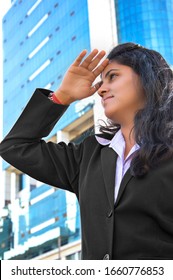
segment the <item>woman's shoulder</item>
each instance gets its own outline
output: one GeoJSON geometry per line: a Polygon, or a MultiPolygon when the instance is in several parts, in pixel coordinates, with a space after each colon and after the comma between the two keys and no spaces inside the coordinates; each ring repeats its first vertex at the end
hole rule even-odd
{"type": "Polygon", "coordinates": [[[96,134],[90,135],[85,138],[83,142],[83,144],[88,146],[89,145],[95,145],[93,146],[102,145],[108,145],[114,136],[114,135],[99,133],[101,134],[96,134]]]}

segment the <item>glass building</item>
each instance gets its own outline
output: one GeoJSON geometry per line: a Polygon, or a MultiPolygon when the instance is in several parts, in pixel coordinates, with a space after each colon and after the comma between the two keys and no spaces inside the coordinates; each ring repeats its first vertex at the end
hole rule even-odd
{"type": "MultiPolygon", "coordinates": [[[[90,47],[87,0],[62,1],[52,0],[48,1],[44,0],[31,0],[29,1],[14,1],[10,9],[3,19],[4,81],[4,92],[3,99],[4,105],[3,128],[3,133],[5,136],[19,116],[35,89],[40,87],[52,90],[59,85],[67,68],[72,62],[80,51],[85,48],[89,51],[90,47]]],[[[11,244],[2,241],[8,250],[6,257],[12,259],[29,259],[46,252],[57,248],[72,242],[80,240],[80,223],[79,210],[76,199],[63,191],[55,189],[31,178],[12,167],[8,163],[4,162],[6,190],[5,205],[11,210],[11,216],[13,237],[11,239],[11,244]],[[13,212],[15,207],[15,215],[13,212]]],[[[82,107],[74,103],[49,136],[52,141],[59,141],[60,137],[57,132],[68,126],[76,120],[83,114],[89,112],[90,126],[93,126],[91,111],[94,103],[93,101],[88,101],[82,107]]],[[[69,127],[67,132],[71,131],[71,140],[78,141],[78,134],[72,131],[69,127]]],[[[8,224],[4,222],[4,233],[8,224]]]]}
{"type": "MultiPolygon", "coordinates": [[[[9,109],[4,111],[4,135],[8,132],[13,122],[17,119],[35,88],[42,87],[53,89],[59,85],[66,70],[69,65],[83,48],[90,50],[89,30],[88,21],[87,0],[59,1],[32,0],[30,1],[15,1],[9,12],[5,16],[3,20],[3,32],[4,36],[3,40],[4,56],[4,106],[9,109]],[[17,36],[13,36],[17,32],[17,36]]],[[[59,128],[69,125],[68,118],[62,118],[59,128]]],[[[78,115],[75,110],[75,104],[68,113],[76,119],[78,115]]],[[[52,136],[57,129],[57,128],[52,132],[52,136]]]]}
{"type": "Polygon", "coordinates": [[[118,38],[119,43],[130,42],[135,42],[140,44],[148,48],[154,49],[160,52],[165,58],[169,64],[173,65],[173,6],[173,0],[133,0],[135,1],[127,0],[115,0],[115,5],[117,22],[118,38]]]}
{"type": "MultiPolygon", "coordinates": [[[[3,135],[6,135],[21,113],[36,88],[45,88],[53,91],[58,87],[66,70],[80,52],[86,48],[89,52],[92,47],[104,48],[103,40],[99,43],[101,36],[96,29],[102,26],[103,14],[108,13],[103,29],[107,26],[110,32],[106,32],[105,39],[110,48],[114,43],[112,37],[115,18],[109,13],[115,10],[110,8],[110,2],[112,6],[114,1],[108,1],[74,0],[17,0],[12,2],[11,7],[3,19],[3,135]],[[92,12],[97,10],[103,6],[102,12],[97,19],[98,26],[95,24],[96,14],[92,12]]],[[[80,258],[80,240],[81,236],[80,227],[80,216],[78,203],[75,195],[39,182],[16,169],[5,161],[3,163],[4,177],[4,213],[0,218],[0,259],[7,259],[76,259],[80,258]]],[[[50,134],[46,141],[60,142],[60,141],[80,143],[94,125],[95,112],[101,110],[95,109],[95,96],[72,104],[50,134]]]]}

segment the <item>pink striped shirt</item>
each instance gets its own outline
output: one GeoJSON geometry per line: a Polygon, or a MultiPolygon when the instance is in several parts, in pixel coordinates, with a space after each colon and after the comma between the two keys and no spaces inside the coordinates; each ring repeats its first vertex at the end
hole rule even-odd
{"type": "Polygon", "coordinates": [[[115,200],[116,201],[118,194],[121,182],[124,175],[129,168],[130,166],[131,161],[133,157],[134,152],[139,149],[139,145],[137,144],[134,145],[131,149],[129,153],[125,159],[124,160],[125,145],[125,141],[123,136],[121,130],[119,130],[112,139],[113,140],[109,140],[96,136],[97,141],[102,145],[109,145],[109,147],[113,149],[117,154],[118,155],[116,165],[115,186],[115,190],[114,194],[115,200]]]}

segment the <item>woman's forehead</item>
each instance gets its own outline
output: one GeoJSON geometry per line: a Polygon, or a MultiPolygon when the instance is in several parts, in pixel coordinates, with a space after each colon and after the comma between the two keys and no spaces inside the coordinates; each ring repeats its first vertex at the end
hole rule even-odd
{"type": "Polygon", "coordinates": [[[105,77],[106,73],[112,69],[119,69],[120,68],[120,64],[118,64],[118,63],[114,61],[110,61],[109,63],[104,69],[101,74],[101,78],[105,77]]]}
{"type": "Polygon", "coordinates": [[[104,79],[111,70],[114,71],[120,71],[133,70],[130,67],[119,63],[115,61],[110,61],[109,63],[102,72],[100,76],[102,80],[103,79],[104,79]]]}

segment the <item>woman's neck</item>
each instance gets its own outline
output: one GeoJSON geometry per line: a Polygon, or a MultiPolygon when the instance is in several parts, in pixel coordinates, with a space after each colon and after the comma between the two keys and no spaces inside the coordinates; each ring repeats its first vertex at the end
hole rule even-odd
{"type": "Polygon", "coordinates": [[[124,159],[126,158],[131,149],[135,144],[136,143],[134,135],[133,125],[129,125],[131,126],[121,126],[121,131],[125,141],[125,146],[124,159]]]}

